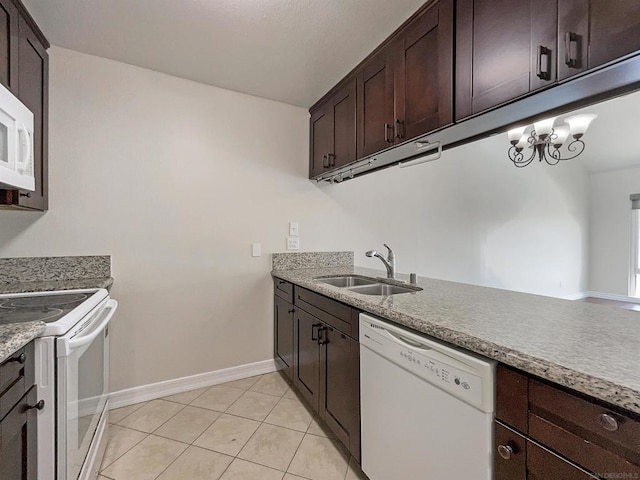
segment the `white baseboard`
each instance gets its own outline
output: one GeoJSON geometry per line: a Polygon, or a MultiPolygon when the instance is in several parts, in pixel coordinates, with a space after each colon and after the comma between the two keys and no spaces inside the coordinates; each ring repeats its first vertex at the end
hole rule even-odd
{"type": "Polygon", "coordinates": [[[640,304],[640,298],[626,296],[624,295],[615,294],[599,292],[586,292],[586,297],[591,297],[609,300],[619,301],[622,302],[640,304]]]}
{"type": "Polygon", "coordinates": [[[252,363],[210,372],[174,379],[113,392],[109,395],[110,409],[118,408],[175,394],[241,379],[273,372],[278,369],[273,359],[252,363]]]}
{"type": "Polygon", "coordinates": [[[560,297],[558,298],[575,301],[576,300],[580,300],[588,297],[589,296],[589,292],[581,292],[577,293],[560,297]]]}

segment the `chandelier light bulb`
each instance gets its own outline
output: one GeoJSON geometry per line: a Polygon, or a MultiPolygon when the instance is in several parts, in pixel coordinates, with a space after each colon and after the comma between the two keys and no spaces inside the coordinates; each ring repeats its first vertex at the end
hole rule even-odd
{"type": "Polygon", "coordinates": [[[552,132],[554,123],[557,117],[551,117],[534,123],[534,129],[536,134],[539,138],[544,140],[548,135],[552,132]]]}
{"type": "Polygon", "coordinates": [[[528,126],[522,126],[524,127],[519,127],[512,129],[508,131],[508,139],[511,144],[515,146],[518,144],[522,137],[527,127],[528,126]]]}
{"type": "Polygon", "coordinates": [[[523,134],[514,146],[518,149],[522,150],[526,148],[528,146],[529,142],[528,143],[529,135],[527,134],[523,134]]]}
{"type": "Polygon", "coordinates": [[[580,115],[576,115],[566,118],[565,121],[569,124],[570,132],[573,138],[578,139],[582,137],[589,127],[590,123],[598,116],[595,114],[582,114],[580,115]]]}

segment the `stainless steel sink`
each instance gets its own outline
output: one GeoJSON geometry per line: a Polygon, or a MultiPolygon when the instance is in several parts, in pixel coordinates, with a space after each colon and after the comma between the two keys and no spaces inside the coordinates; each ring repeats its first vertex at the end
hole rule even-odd
{"type": "Polygon", "coordinates": [[[320,282],[334,286],[343,288],[348,287],[362,286],[369,285],[374,285],[378,283],[375,279],[357,276],[345,275],[346,276],[325,277],[321,277],[314,279],[320,282]]]}
{"type": "Polygon", "coordinates": [[[371,295],[384,296],[421,291],[422,289],[418,287],[413,288],[381,283],[376,283],[371,285],[348,288],[349,291],[366,295],[371,295]]]}

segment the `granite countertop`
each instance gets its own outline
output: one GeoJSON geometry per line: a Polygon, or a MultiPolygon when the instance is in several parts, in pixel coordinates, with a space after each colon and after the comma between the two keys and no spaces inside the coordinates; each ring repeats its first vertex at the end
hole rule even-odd
{"type": "Polygon", "coordinates": [[[417,284],[423,291],[384,297],[362,295],[315,281],[315,277],[350,274],[378,277],[385,276],[381,271],[357,267],[334,267],[330,268],[289,269],[273,270],[272,275],[391,321],[493,359],[552,382],[575,390],[636,413],[640,414],[640,314],[632,311],[600,305],[419,277],[417,284]]]}
{"type": "Polygon", "coordinates": [[[63,280],[28,281],[12,283],[0,283],[0,294],[14,294],[47,291],[54,291],[78,289],[101,288],[110,289],[114,280],[112,277],[104,277],[102,278],[87,278],[63,280]]]}
{"type": "Polygon", "coordinates": [[[46,323],[39,321],[34,322],[20,323],[16,323],[4,325],[0,325],[0,364],[8,358],[14,353],[44,332],[46,323]]]}

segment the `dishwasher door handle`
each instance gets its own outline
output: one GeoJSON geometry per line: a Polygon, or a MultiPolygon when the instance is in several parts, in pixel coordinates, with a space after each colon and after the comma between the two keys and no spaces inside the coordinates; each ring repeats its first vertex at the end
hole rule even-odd
{"type": "Polygon", "coordinates": [[[414,349],[418,349],[424,351],[431,351],[432,348],[422,344],[413,340],[392,332],[388,330],[385,330],[386,333],[393,338],[394,341],[396,341],[405,346],[414,349]]]}

